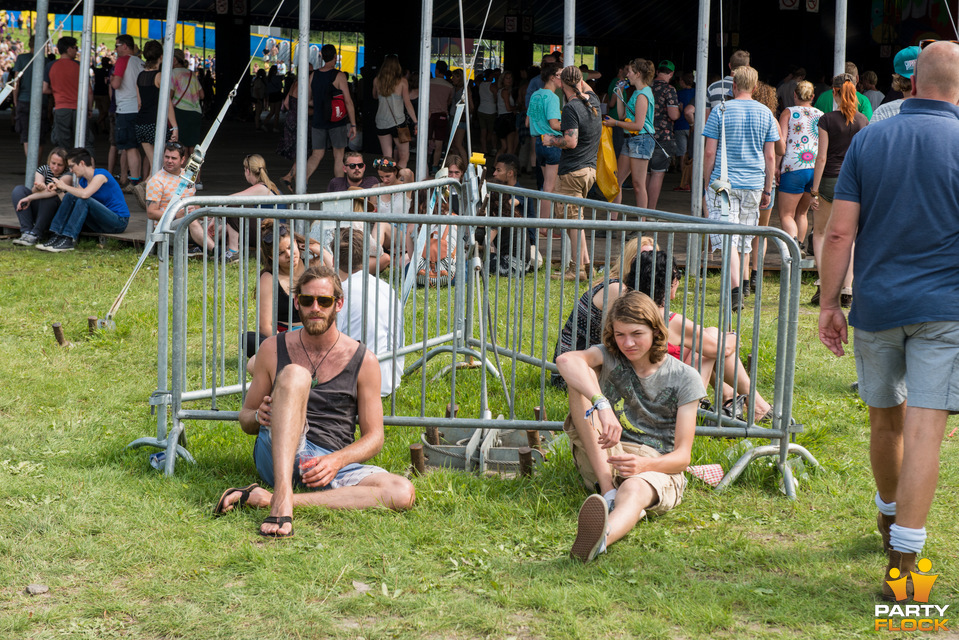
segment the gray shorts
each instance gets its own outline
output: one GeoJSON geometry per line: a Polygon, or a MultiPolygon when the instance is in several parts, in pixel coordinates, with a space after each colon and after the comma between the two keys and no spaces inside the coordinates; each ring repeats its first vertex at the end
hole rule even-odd
{"type": "Polygon", "coordinates": [[[345,149],[349,140],[349,123],[345,121],[344,125],[329,129],[312,128],[312,147],[314,151],[326,151],[328,143],[335,149],[345,149]]]}
{"type": "Polygon", "coordinates": [[[908,406],[929,409],[959,411],[959,321],[940,321],[913,324],[876,332],[872,332],[856,329],[854,333],[854,351],[861,399],[869,406],[879,408],[896,407],[908,399],[908,406]]]}
{"type": "Polygon", "coordinates": [[[662,173],[668,169],[670,162],[670,158],[675,157],[677,154],[676,144],[675,140],[668,140],[666,141],[658,141],[653,151],[649,166],[649,171],[662,173]]]}
{"type": "MultiPolygon", "coordinates": [[[[386,470],[377,466],[351,463],[340,469],[333,481],[327,486],[309,488],[302,484],[299,467],[299,460],[301,456],[321,456],[331,454],[331,450],[325,449],[314,443],[307,440],[303,445],[294,462],[293,480],[295,485],[313,491],[336,489],[350,486],[354,486],[367,477],[377,473],[386,473],[386,470]]],[[[272,435],[269,429],[261,427],[254,446],[254,460],[261,479],[268,485],[275,486],[275,482],[272,452],[272,435]]]]}

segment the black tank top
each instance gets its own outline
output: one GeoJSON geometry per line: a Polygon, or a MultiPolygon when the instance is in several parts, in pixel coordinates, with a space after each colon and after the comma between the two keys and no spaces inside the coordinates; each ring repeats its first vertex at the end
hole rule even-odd
{"type": "Polygon", "coordinates": [[[149,70],[143,71],[138,75],[136,82],[139,92],[141,102],[141,106],[138,112],[137,124],[144,125],[155,124],[157,116],[160,89],[154,85],[154,79],[160,70],[149,70]]]}
{"type": "Polygon", "coordinates": [[[344,122],[331,123],[328,119],[328,114],[324,113],[321,106],[327,103],[329,94],[334,90],[333,84],[339,72],[336,68],[326,71],[317,70],[313,72],[313,76],[311,86],[314,107],[313,122],[312,127],[320,129],[329,129],[342,126],[344,122]]]}
{"type": "MultiPolygon", "coordinates": [[[[306,436],[309,441],[331,451],[340,450],[353,442],[358,415],[357,392],[357,378],[367,350],[364,344],[360,343],[352,357],[341,372],[326,382],[314,386],[310,391],[307,405],[306,418],[308,427],[306,436]]],[[[286,339],[297,332],[287,332],[277,336],[277,376],[291,361],[286,343],[286,339]]]]}

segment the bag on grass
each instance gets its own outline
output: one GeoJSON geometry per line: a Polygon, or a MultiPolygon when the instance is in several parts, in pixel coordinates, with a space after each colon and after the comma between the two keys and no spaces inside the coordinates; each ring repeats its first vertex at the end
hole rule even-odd
{"type": "Polygon", "coordinates": [[[601,139],[597,157],[596,183],[608,201],[612,201],[619,192],[619,185],[616,174],[617,160],[613,145],[611,128],[603,126],[602,130],[601,139]]]}

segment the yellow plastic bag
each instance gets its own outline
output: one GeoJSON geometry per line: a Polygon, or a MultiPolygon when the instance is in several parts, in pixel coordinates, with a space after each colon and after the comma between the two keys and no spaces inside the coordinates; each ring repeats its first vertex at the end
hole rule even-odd
{"type": "Polygon", "coordinates": [[[596,181],[598,186],[608,201],[612,201],[619,192],[619,184],[616,174],[617,160],[613,145],[611,128],[603,126],[602,130],[601,141],[598,151],[597,160],[596,181]]]}

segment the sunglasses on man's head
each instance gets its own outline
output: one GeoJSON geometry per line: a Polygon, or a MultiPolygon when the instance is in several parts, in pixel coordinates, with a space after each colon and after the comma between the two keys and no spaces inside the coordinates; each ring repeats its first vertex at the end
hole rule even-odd
{"type": "Polygon", "coordinates": [[[923,49],[927,46],[933,43],[938,42],[950,42],[954,44],[959,44],[959,41],[955,40],[946,40],[928,39],[924,39],[919,42],[920,49],[923,49]]]}
{"type": "Polygon", "coordinates": [[[310,309],[315,303],[319,303],[320,307],[324,308],[328,308],[332,306],[336,300],[336,296],[326,295],[321,295],[317,296],[302,294],[297,295],[298,306],[302,309],[310,309]]]}
{"type": "Polygon", "coordinates": [[[361,163],[351,163],[345,164],[346,167],[350,169],[364,168],[365,167],[365,163],[359,162],[361,163]]]}

